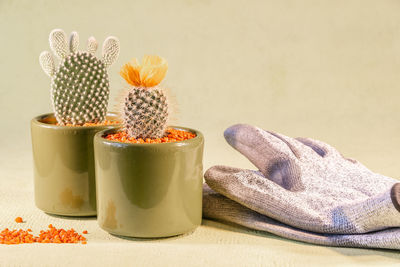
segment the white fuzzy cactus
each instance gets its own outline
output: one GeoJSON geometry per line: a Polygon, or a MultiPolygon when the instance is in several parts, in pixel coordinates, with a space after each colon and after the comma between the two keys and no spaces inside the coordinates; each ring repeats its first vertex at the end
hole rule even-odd
{"type": "Polygon", "coordinates": [[[98,59],[94,55],[97,49],[97,43],[93,36],[89,38],[87,46],[87,51],[78,51],[79,43],[79,37],[76,32],[72,32],[68,43],[65,31],[58,29],[54,29],[50,34],[49,40],[52,51],[59,58],[60,64],[56,69],[54,60],[50,52],[45,51],[40,54],[39,61],[45,73],[52,78],[51,87],[51,95],[53,107],[56,119],[60,125],[72,124],[73,125],[82,125],[89,122],[95,123],[105,121],[109,97],[109,83],[107,71],[106,69],[115,62],[119,54],[119,40],[115,37],[109,37],[104,41],[102,55],[102,59],[98,59]]]}

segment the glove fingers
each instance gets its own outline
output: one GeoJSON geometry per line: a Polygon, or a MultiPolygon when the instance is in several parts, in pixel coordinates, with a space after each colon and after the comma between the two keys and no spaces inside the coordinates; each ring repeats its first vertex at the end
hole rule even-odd
{"type": "Polygon", "coordinates": [[[319,156],[324,157],[336,155],[340,155],[340,154],[335,148],[324,142],[309,138],[299,137],[295,139],[300,142],[309,147],[316,152],[319,156]]]}
{"type": "Polygon", "coordinates": [[[291,150],[294,155],[298,158],[300,158],[305,155],[305,154],[310,152],[310,149],[302,143],[293,138],[281,134],[268,131],[267,132],[283,141],[291,150]]]}
{"type": "Polygon", "coordinates": [[[329,157],[333,157],[343,159],[355,164],[360,164],[358,161],[353,159],[344,157],[337,149],[326,143],[321,141],[309,138],[298,137],[296,140],[311,148],[316,153],[320,156],[324,158],[329,157]]]}
{"type": "Polygon", "coordinates": [[[397,183],[392,187],[390,195],[391,197],[391,199],[395,208],[400,212],[400,182],[398,183],[397,183]]]}
{"type": "Polygon", "coordinates": [[[280,162],[285,161],[291,161],[293,166],[296,162],[296,158],[289,146],[279,138],[259,128],[250,125],[240,124],[232,126],[225,130],[224,135],[227,142],[234,148],[246,157],[267,177],[270,170],[271,165],[278,161],[280,162]]]}
{"type": "Polygon", "coordinates": [[[270,181],[282,187],[287,190],[294,192],[304,190],[304,186],[301,179],[301,173],[299,168],[297,165],[293,165],[290,161],[280,160],[282,161],[276,160],[275,162],[271,162],[270,166],[267,171],[267,177],[264,174],[253,171],[230,167],[224,166],[215,166],[209,169],[205,174],[205,180],[209,179],[211,180],[215,178],[220,179],[224,179],[224,177],[231,175],[240,175],[240,172],[246,171],[257,177],[262,177],[260,178],[263,182],[265,180],[270,181]]]}
{"type": "Polygon", "coordinates": [[[293,209],[293,205],[298,203],[295,195],[274,182],[267,179],[259,172],[224,166],[214,166],[207,170],[204,176],[207,184],[215,191],[251,209],[274,218],[280,218],[288,215],[287,211],[293,209]]]}
{"type": "Polygon", "coordinates": [[[400,249],[400,232],[399,228],[395,228],[371,233],[350,235],[322,234],[307,231],[287,225],[256,212],[245,207],[236,202],[229,199],[217,193],[211,189],[205,184],[203,187],[203,218],[212,219],[236,224],[256,230],[268,232],[282,237],[305,242],[322,245],[335,246],[362,247],[396,249],[400,249]]]}

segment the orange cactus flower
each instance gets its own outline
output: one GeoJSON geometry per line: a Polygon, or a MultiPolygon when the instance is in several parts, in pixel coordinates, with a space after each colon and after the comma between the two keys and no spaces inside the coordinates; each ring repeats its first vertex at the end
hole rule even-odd
{"type": "Polygon", "coordinates": [[[168,69],[168,65],[167,61],[163,58],[158,56],[151,55],[147,55],[143,57],[141,64],[139,62],[135,57],[131,62],[126,64],[121,68],[120,75],[130,84],[137,87],[153,87],[159,84],[164,78],[168,69]]]}

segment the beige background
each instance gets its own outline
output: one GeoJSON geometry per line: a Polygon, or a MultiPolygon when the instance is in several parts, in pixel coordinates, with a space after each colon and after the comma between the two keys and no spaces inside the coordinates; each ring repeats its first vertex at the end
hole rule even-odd
{"type": "MultiPolygon", "coordinates": [[[[18,211],[32,215],[41,213],[34,209],[31,196],[32,186],[29,122],[33,116],[51,111],[49,96],[50,80],[42,71],[38,63],[38,56],[42,50],[48,50],[48,34],[54,28],[61,28],[68,32],[75,30],[80,34],[82,50],[88,37],[92,35],[101,42],[109,35],[118,36],[121,42],[121,57],[110,69],[112,95],[110,105],[112,110],[114,100],[124,83],[118,74],[120,66],[134,57],[140,57],[144,54],[157,54],[167,58],[170,67],[165,83],[176,96],[180,111],[178,125],[200,129],[206,137],[205,168],[218,164],[252,167],[249,163],[225,143],[222,134],[225,128],[235,123],[245,122],[293,136],[307,136],[323,140],[335,146],[347,156],[356,158],[377,172],[399,178],[400,114],[400,0],[371,1],[367,0],[305,1],[213,1],[209,0],[163,1],[29,1],[0,0],[0,112],[3,116],[0,134],[0,174],[2,195],[9,191],[7,187],[24,184],[22,192],[13,187],[10,192],[21,197],[13,209],[5,211],[12,199],[1,198],[0,227],[4,228],[18,211]]],[[[115,238],[109,246],[131,246],[138,250],[138,254],[117,254],[122,258],[134,255],[143,263],[147,253],[153,252],[142,248],[153,247],[158,253],[160,263],[179,263],[185,253],[202,252],[195,259],[191,256],[181,262],[200,264],[214,262],[225,257],[261,265],[272,257],[275,265],[312,262],[329,258],[330,263],[379,263],[399,259],[399,254],[374,250],[335,249],[312,246],[251,232],[225,228],[220,224],[207,222],[194,235],[173,241],[151,242],[129,242],[115,238]],[[240,257],[237,250],[246,251],[250,258],[240,257]],[[179,250],[183,253],[180,257],[173,257],[179,250]]],[[[81,221],[100,233],[95,241],[104,245],[103,232],[96,228],[94,221],[81,221]]],[[[7,248],[6,255],[19,255],[17,248],[7,248]]],[[[107,264],[107,259],[101,259],[101,248],[97,247],[97,260],[107,264]]],[[[69,252],[80,253],[78,249],[67,246],[69,252]]],[[[44,246],[34,246],[42,254],[44,246]]],[[[94,241],[85,248],[95,246],[94,241]]],[[[0,246],[0,254],[6,251],[0,246]]],[[[53,253],[63,252],[57,248],[53,253]]]]}

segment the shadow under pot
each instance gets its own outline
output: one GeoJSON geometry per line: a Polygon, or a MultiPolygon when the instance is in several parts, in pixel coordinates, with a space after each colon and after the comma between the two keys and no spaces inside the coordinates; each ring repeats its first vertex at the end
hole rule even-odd
{"type": "Polygon", "coordinates": [[[194,138],[179,142],[152,144],[141,144],[125,143],[108,140],[103,137],[118,131],[114,129],[97,133],[94,140],[95,152],[96,182],[98,214],[97,220],[100,227],[110,233],[123,236],[146,238],[155,238],[173,236],[189,232],[201,224],[202,215],[203,153],[204,139],[202,134],[195,130],[179,127],[171,127],[175,129],[187,131],[196,134],[194,138]]]}
{"type": "MultiPolygon", "coordinates": [[[[56,120],[53,114],[46,114],[34,118],[31,122],[31,131],[34,166],[34,187],[35,203],[37,207],[47,213],[68,216],[94,216],[97,214],[96,209],[96,200],[95,177],[93,138],[98,131],[119,127],[119,124],[88,126],[61,126],[56,124],[56,120]]],[[[116,114],[110,113],[107,116],[107,120],[113,122],[117,120],[116,114]]]]}

